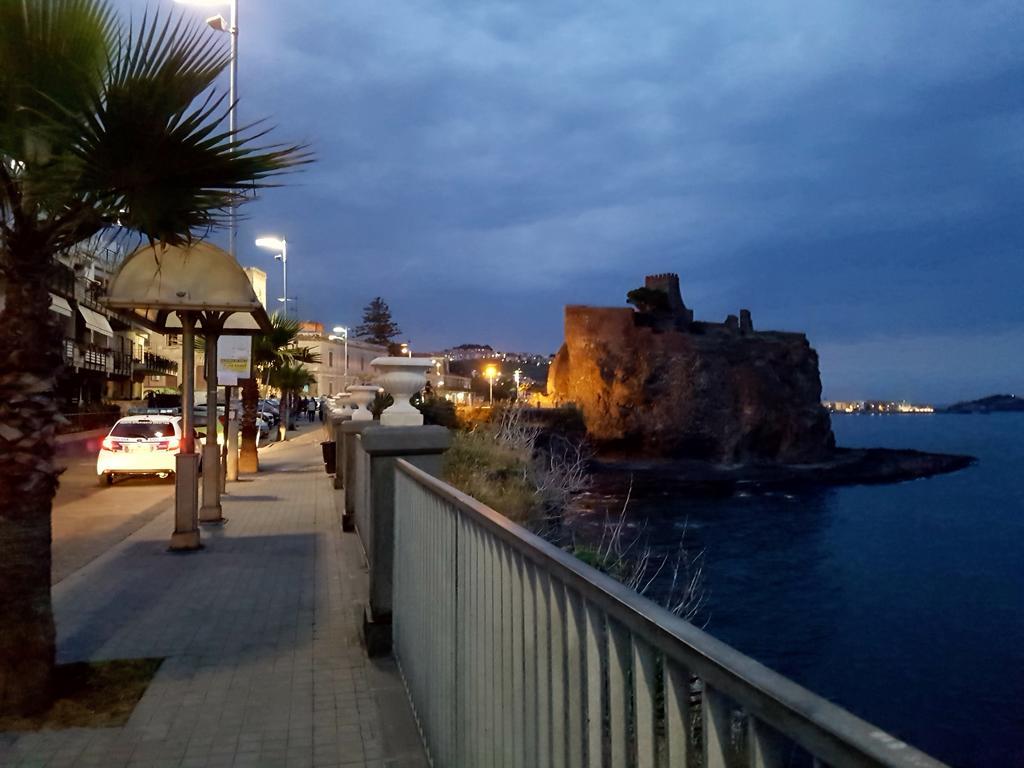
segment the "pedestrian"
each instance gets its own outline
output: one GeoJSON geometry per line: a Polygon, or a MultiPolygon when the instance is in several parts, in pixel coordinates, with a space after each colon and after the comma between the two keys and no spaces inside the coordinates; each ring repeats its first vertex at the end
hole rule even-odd
{"type": "Polygon", "coordinates": [[[307,411],[308,421],[312,423],[315,419],[317,410],[317,400],[313,397],[309,397],[307,405],[307,411]]]}
{"type": "Polygon", "coordinates": [[[325,404],[326,396],[321,396],[318,403],[319,417],[320,423],[324,422],[325,404]]]}

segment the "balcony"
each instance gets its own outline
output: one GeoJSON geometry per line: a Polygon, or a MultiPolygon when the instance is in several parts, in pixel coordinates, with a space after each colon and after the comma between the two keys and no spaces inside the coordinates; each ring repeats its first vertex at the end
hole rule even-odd
{"type": "Polygon", "coordinates": [[[130,353],[122,352],[114,352],[113,357],[112,374],[120,376],[131,377],[133,370],[133,358],[130,353]]]}
{"type": "Polygon", "coordinates": [[[111,349],[90,343],[76,341],[66,337],[63,341],[62,350],[65,365],[78,369],[109,373],[114,372],[114,354],[111,349]]]}
{"type": "Polygon", "coordinates": [[[143,352],[141,357],[137,356],[134,358],[133,367],[135,372],[147,375],[172,375],[177,373],[178,365],[176,362],[150,352],[143,352]]]}

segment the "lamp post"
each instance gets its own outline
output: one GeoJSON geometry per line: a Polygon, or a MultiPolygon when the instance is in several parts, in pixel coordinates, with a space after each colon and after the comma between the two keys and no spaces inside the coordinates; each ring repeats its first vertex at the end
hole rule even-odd
{"type": "Polygon", "coordinates": [[[495,366],[491,365],[485,369],[485,375],[489,381],[489,405],[493,408],[493,387],[494,379],[497,374],[497,370],[495,366]]]}
{"type": "MultiPolygon", "coordinates": [[[[237,23],[238,9],[238,0],[175,0],[178,4],[206,7],[222,6],[226,4],[230,7],[230,22],[226,24],[222,16],[218,15],[207,18],[206,22],[210,27],[219,32],[227,32],[230,36],[229,105],[229,129],[231,140],[235,140],[237,122],[236,117],[238,57],[238,27],[237,23]]],[[[229,210],[229,253],[236,258],[236,206],[233,200],[229,210]]]]}
{"type": "Polygon", "coordinates": [[[285,296],[278,300],[284,302],[284,311],[285,317],[289,317],[287,279],[287,241],[283,238],[278,238],[270,236],[256,238],[255,244],[259,247],[280,251],[274,258],[282,262],[283,296],[285,296]]]}
{"type": "Polygon", "coordinates": [[[333,333],[340,335],[344,340],[344,375],[347,387],[348,367],[348,362],[349,358],[348,351],[348,343],[349,331],[347,327],[338,325],[333,328],[333,333]]]}

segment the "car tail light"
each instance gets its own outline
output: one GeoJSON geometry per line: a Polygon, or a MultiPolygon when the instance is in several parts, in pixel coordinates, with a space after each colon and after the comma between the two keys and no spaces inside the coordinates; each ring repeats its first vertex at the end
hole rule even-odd
{"type": "Polygon", "coordinates": [[[101,445],[104,450],[113,451],[117,451],[121,450],[121,446],[119,442],[114,441],[109,435],[108,437],[104,438],[101,445]]]}
{"type": "Polygon", "coordinates": [[[166,440],[159,441],[156,445],[157,450],[166,450],[177,451],[179,448],[180,442],[177,437],[173,437],[166,440]]]}

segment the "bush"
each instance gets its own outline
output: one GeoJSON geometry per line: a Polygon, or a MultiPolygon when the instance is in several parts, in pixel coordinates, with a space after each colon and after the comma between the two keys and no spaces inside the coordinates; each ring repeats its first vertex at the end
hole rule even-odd
{"type": "Polygon", "coordinates": [[[538,511],[540,500],[530,479],[530,457],[510,446],[498,442],[490,430],[479,429],[468,432],[462,431],[454,433],[451,447],[444,456],[444,479],[467,494],[511,519],[521,522],[529,520],[538,511]]]}
{"type": "Polygon", "coordinates": [[[458,428],[458,420],[454,404],[442,398],[433,397],[414,404],[424,416],[424,423],[428,425],[438,425],[451,429],[458,428]]]}

